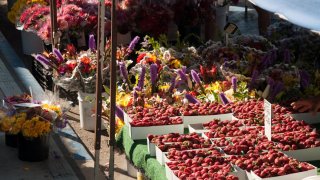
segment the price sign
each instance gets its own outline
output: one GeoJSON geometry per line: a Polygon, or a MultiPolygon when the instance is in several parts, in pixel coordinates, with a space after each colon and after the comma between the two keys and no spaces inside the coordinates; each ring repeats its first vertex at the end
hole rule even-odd
{"type": "Polygon", "coordinates": [[[229,34],[234,34],[237,30],[238,28],[236,24],[232,23],[227,23],[224,28],[225,34],[225,43],[227,47],[229,44],[229,34]]]}
{"type": "Polygon", "coordinates": [[[232,23],[230,23],[230,22],[226,24],[224,28],[224,31],[228,34],[234,34],[237,30],[238,28],[236,24],[232,23]]]}
{"type": "Polygon", "coordinates": [[[264,102],[264,130],[265,134],[270,141],[271,141],[271,139],[272,131],[271,133],[272,119],[273,114],[272,111],[272,104],[265,99],[264,102]]]}

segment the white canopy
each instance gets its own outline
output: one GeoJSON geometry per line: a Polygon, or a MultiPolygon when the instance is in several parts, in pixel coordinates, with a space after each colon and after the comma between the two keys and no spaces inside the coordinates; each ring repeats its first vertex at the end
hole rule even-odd
{"type": "Polygon", "coordinates": [[[320,0],[249,0],[255,5],[268,11],[270,11],[278,14],[283,18],[293,23],[294,24],[316,31],[320,31],[320,0]]]}

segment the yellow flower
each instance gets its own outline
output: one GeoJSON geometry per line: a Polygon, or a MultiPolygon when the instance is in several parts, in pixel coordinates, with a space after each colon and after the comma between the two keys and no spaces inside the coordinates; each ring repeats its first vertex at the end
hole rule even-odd
{"type": "Polygon", "coordinates": [[[169,65],[176,69],[180,68],[182,66],[180,61],[181,60],[175,59],[171,61],[170,60],[169,65]]]}
{"type": "Polygon", "coordinates": [[[117,136],[118,134],[123,126],[124,126],[124,122],[119,118],[116,118],[116,128],[115,131],[117,136]]]}
{"type": "Polygon", "coordinates": [[[51,131],[51,127],[50,122],[42,120],[37,116],[38,117],[34,117],[30,120],[26,120],[22,127],[22,132],[23,136],[27,137],[34,138],[44,135],[50,132],[51,131]]]}
{"type": "Polygon", "coordinates": [[[123,92],[119,92],[121,93],[118,93],[116,98],[117,100],[117,104],[122,107],[127,107],[130,102],[132,98],[130,94],[127,94],[123,92]]]}
{"type": "Polygon", "coordinates": [[[160,91],[167,91],[170,87],[170,85],[168,84],[164,84],[166,85],[160,85],[159,88],[160,91]]]}
{"type": "Polygon", "coordinates": [[[60,115],[61,115],[62,111],[61,113],[61,107],[58,105],[46,104],[42,104],[42,108],[47,110],[51,110],[55,112],[60,115]]]}

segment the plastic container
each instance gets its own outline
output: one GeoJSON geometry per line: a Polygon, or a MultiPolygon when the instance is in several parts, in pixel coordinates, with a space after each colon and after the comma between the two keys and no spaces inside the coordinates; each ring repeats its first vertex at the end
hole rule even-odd
{"type": "MultiPolygon", "coordinates": [[[[86,93],[79,91],[78,94],[79,109],[80,121],[80,127],[85,130],[95,131],[95,123],[96,122],[95,115],[95,94],[90,93],[86,93]]],[[[102,120],[101,125],[101,130],[107,129],[102,120]]]]}
{"type": "Polygon", "coordinates": [[[5,133],[5,144],[10,147],[17,148],[18,144],[18,136],[17,134],[13,134],[5,133]]]}

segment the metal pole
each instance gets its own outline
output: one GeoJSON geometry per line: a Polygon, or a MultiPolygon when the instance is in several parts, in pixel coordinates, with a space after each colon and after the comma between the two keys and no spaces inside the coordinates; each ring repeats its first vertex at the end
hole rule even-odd
{"type": "Polygon", "coordinates": [[[101,95],[102,91],[102,70],[104,58],[105,39],[104,33],[105,27],[104,23],[105,13],[105,2],[104,0],[100,0],[99,2],[98,9],[98,20],[97,41],[97,62],[96,83],[96,116],[95,137],[95,154],[94,175],[94,179],[98,179],[99,175],[100,165],[100,158],[101,138],[101,123],[102,103],[102,99],[101,95]]]}
{"type": "Polygon", "coordinates": [[[50,10],[51,26],[51,38],[52,46],[52,50],[53,52],[53,48],[57,48],[57,40],[58,42],[57,37],[58,39],[57,34],[58,36],[57,31],[57,13],[56,0],[50,0],[50,10]]]}
{"type": "Polygon", "coordinates": [[[112,180],[114,179],[114,156],[115,136],[115,116],[116,96],[116,62],[117,42],[117,30],[116,23],[117,25],[116,18],[116,0],[112,0],[111,19],[112,20],[111,27],[111,63],[110,70],[111,74],[110,87],[110,102],[111,106],[110,113],[110,135],[109,133],[110,138],[110,142],[109,167],[109,179],[112,180]]]}

